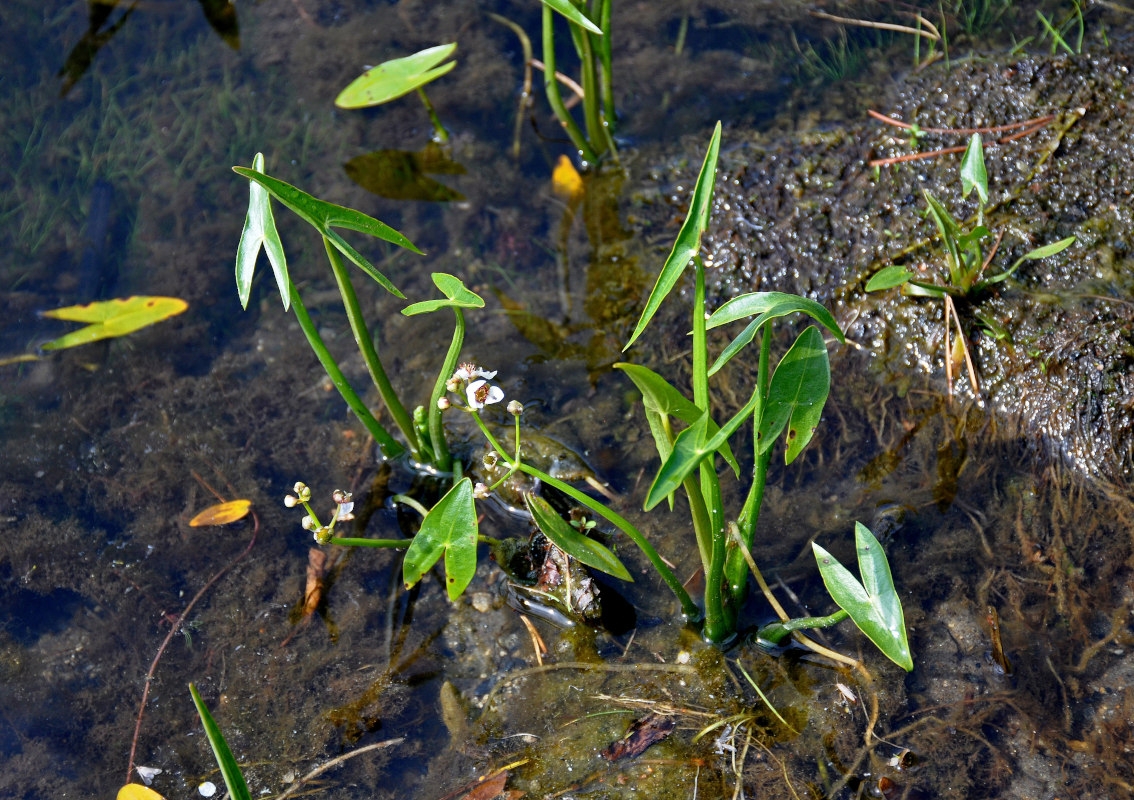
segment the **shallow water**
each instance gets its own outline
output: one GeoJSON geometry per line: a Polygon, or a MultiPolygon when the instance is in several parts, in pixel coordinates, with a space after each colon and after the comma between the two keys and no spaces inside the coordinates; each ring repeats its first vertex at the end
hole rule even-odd
{"type": "MultiPolygon", "coordinates": [[[[410,487],[407,472],[377,467],[372,445],[328,385],[265,271],[242,313],[231,273],[248,191],[228,170],[263,150],[270,172],[329,200],[364,210],[409,235],[426,257],[372,247],[367,253],[411,299],[431,296],[430,271],[454,272],[489,300],[471,322],[465,353],[500,373],[507,395],[528,401],[531,424],[577,450],[625,498],[624,509],[687,578],[698,561],[681,513],[653,518],[635,511],[654,467],[649,432],[623,378],[610,371],[676,230],[689,186],[652,179],[694,171],[713,122],[791,133],[860,113],[873,81],[900,80],[910,67],[910,45],[850,31],[860,70],[840,83],[787,55],[786,31],[837,61],[839,30],[784,4],[692,3],[683,54],[673,54],[685,4],[621,5],[614,20],[623,52],[615,63],[627,172],[588,177],[589,205],[574,219],[550,188],[550,171],[567,147],[538,97],[533,127],[523,124],[519,159],[510,154],[521,67],[516,38],[470,3],[274,2],[235,6],[237,27],[215,5],[144,3],[95,19],[82,4],[8,2],[0,13],[4,153],[0,357],[26,352],[66,328],[35,313],[104,295],[167,294],[187,299],[190,312],[140,333],[3,369],[0,580],[0,797],[111,796],[125,780],[146,671],[178,615],[218,571],[239,559],[191,608],[155,669],[134,763],[163,769],[153,786],[167,797],[192,797],[200,780],[218,780],[185,684],[199,685],[258,794],[273,795],[329,759],[392,740],[320,775],[311,785],[335,797],[443,797],[509,764],[509,788],[531,796],[650,797],[798,796],[977,797],[1130,796],[1130,495],[1120,488],[1086,481],[1039,452],[1012,419],[944,400],[939,375],[884,376],[853,348],[832,355],[836,388],[818,440],[796,466],[773,469],[765,502],[759,560],[796,607],[829,614],[807,545],[816,538],[846,560],[856,518],[883,534],[911,632],[916,668],[908,677],[876,654],[854,630],[836,629],[829,644],[865,660],[871,678],[790,652],[774,658],[746,643],[721,654],[675,622],[675,604],[626,542],[620,549],[638,580],[614,588],[636,608],[637,628],[616,634],[535,624],[550,649],[538,669],[529,632],[501,595],[502,572],[484,557],[467,597],[450,606],[439,578],[405,593],[396,558],[382,551],[338,553],[317,614],[300,623],[310,542],[280,498],[300,478],[326,499],[333,487],[351,487],[362,504],[410,487]],[[366,64],[455,39],[459,68],[430,87],[430,98],[453,135],[451,158],[465,170],[431,175],[465,199],[444,204],[382,199],[353,183],[343,165],[374,150],[420,150],[430,138],[426,112],[411,96],[374,111],[338,112],[329,101],[366,64]],[[648,707],[661,707],[678,720],[677,733],[633,761],[609,764],[596,756],[648,707]],[[217,495],[252,499],[256,518],[223,529],[187,526],[217,495]],[[746,668],[785,720],[773,717],[739,675],[746,668]],[[992,608],[1012,675],[993,660],[992,608]],[[99,259],[82,259],[86,240],[105,226],[99,259]],[[730,714],[734,724],[699,739],[696,732],[730,714]],[[835,684],[849,685],[860,700],[851,706],[835,684]],[[106,226],[96,221],[108,187],[106,226]]],[[[363,287],[362,305],[381,324],[379,344],[397,385],[423,401],[448,341],[448,323],[406,319],[380,290],[363,287]]],[[[316,237],[277,212],[291,264],[321,331],[357,386],[365,381],[316,237]]],[[[681,381],[684,342],[677,333],[642,346],[636,357],[681,381]]],[[[1089,16],[1086,48],[1121,47],[1129,38],[1117,16],[1089,16]]],[[[397,514],[380,506],[359,525],[373,536],[395,535],[397,514]]],[[[502,3],[497,10],[536,30],[532,5],[502,3]]],[[[1011,17],[1018,38],[1038,33],[1029,9],[1011,17]]],[[[747,395],[739,373],[720,387],[729,400],[747,395]]],[[[486,524],[514,532],[522,523],[494,512],[486,524]]]]}

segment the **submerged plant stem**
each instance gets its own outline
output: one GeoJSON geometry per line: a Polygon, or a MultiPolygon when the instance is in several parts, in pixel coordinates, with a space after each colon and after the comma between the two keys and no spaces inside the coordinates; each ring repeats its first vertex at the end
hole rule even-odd
{"type": "Polygon", "coordinates": [[[347,404],[378,444],[384,456],[391,459],[406,451],[375,418],[348,382],[322,340],[302,301],[296,288],[293,284],[290,289],[291,304],[301,328],[317,358],[347,404]]]}
{"type": "Polygon", "coordinates": [[[542,5],[542,41],[544,61],[544,85],[549,104],[571,140],[585,160],[592,163],[597,160],[597,155],[582,133],[577,124],[564,105],[555,76],[556,68],[553,12],[549,6],[542,5]]]}
{"type": "Polygon", "coordinates": [[[398,397],[383,368],[373,341],[368,329],[347,270],[338,252],[324,235],[323,240],[338,286],[353,335],[366,364],[373,382],[386,406],[414,455],[420,458],[422,445],[410,416],[398,397]]]}

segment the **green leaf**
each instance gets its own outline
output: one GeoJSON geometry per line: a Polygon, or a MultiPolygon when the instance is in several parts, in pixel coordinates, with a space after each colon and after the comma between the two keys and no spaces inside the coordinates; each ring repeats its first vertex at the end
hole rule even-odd
{"type": "Polygon", "coordinates": [[[659,470],[648,492],[644,507],[648,511],[675,491],[704,458],[717,451],[752,413],[759,399],[757,387],[747,403],[723,426],[715,434],[709,429],[712,424],[708,411],[703,412],[699,418],[675,438],[672,451],[659,470]]]}
{"type": "Polygon", "coordinates": [[[120,337],[184,312],[189,307],[186,302],[178,298],[155,296],[133,296],[128,298],[118,298],[41,312],[40,316],[69,321],[94,323],[41,345],[41,349],[47,351],[70,348],[102,339],[120,337]]]}
{"type": "Polygon", "coordinates": [[[671,252],[666,261],[652,290],[640,319],[630,339],[624,347],[623,351],[629,348],[645,329],[665,298],[673,288],[685,267],[699,251],[703,233],[708,224],[718,156],[721,132],[721,122],[717,122],[695,188],[687,216],[678,234],[671,252]]]}
{"type": "Polygon", "coordinates": [[[928,191],[923,189],[923,194],[927,202],[929,213],[937,226],[945,247],[947,256],[947,265],[951,283],[955,286],[961,286],[963,281],[962,268],[962,262],[957,245],[957,236],[958,226],[946,209],[928,191]]]}
{"type": "Polygon", "coordinates": [[[454,601],[462,594],[475,573],[478,526],[471,479],[465,477],[456,483],[426,515],[419,530],[407,550],[403,564],[403,579],[407,588],[412,587],[444,554],[447,590],[450,599],[454,601]]]}
{"type": "Polygon", "coordinates": [[[781,431],[787,426],[785,463],[790,464],[809,443],[821,417],[830,387],[830,370],[826,345],[817,327],[809,326],[796,340],[781,360],[772,377],[762,419],[760,423],[757,446],[761,454],[771,447],[781,431]]]}
{"type": "Polygon", "coordinates": [[[233,167],[234,172],[263,186],[269,193],[315,228],[324,236],[347,258],[395,296],[404,299],[404,295],[366,259],[345,241],[332,227],[336,227],[362,232],[417,253],[422,254],[408,238],[380,221],[358,211],[323,201],[289,184],[252,169],[241,167],[233,167]]]}
{"type": "Polygon", "coordinates": [[[776,292],[758,292],[743,295],[730,299],[713,313],[707,321],[706,328],[711,329],[748,316],[758,315],[722,352],[708,372],[712,376],[754,339],[757,332],[767,320],[798,312],[809,315],[833,333],[840,342],[845,342],[844,335],[833,316],[824,306],[812,300],[792,294],[776,292]]]}
{"type": "Polygon", "coordinates": [[[192,698],[202,722],[209,742],[229,793],[232,800],[251,800],[250,793],[241,771],[222,733],[205,705],[194,684],[190,683],[189,687],[192,698]]]}
{"type": "MultiPolygon", "coordinates": [[[[634,383],[642,395],[644,406],[661,460],[666,461],[671,451],[671,436],[667,433],[668,425],[655,431],[655,421],[664,416],[673,416],[690,425],[703,416],[703,412],[661,376],[649,369],[638,365],[621,362],[614,365],[625,373],[634,383]]],[[[726,440],[717,451],[739,477],[740,468],[726,440]]],[[[720,428],[709,419],[707,431],[710,436],[715,435],[720,428]]]]}
{"type": "MultiPolygon", "coordinates": [[[[238,247],[236,263],[236,277],[238,293],[242,308],[246,309],[249,301],[251,286],[260,248],[264,248],[275,275],[285,311],[290,308],[290,283],[284,250],[275,223],[268,194],[264,188],[255,182],[250,182],[250,198],[244,226],[238,247]]],[[[253,159],[253,170],[264,172],[264,156],[258,152],[253,159]]]]}
{"type": "Polygon", "coordinates": [[[988,179],[983,154],[983,148],[980,135],[973,133],[961,163],[962,196],[966,198],[975,187],[982,204],[986,204],[988,200],[988,179]]]}
{"type": "Polygon", "coordinates": [[[1022,258],[1030,260],[1038,260],[1058,253],[1067,248],[1076,241],[1076,236],[1069,236],[1069,237],[1033,250],[1024,255],[1022,258]]]}
{"type": "Polygon", "coordinates": [[[484,300],[472,291],[466,288],[460,279],[447,273],[432,273],[433,282],[447,298],[419,302],[411,305],[402,310],[402,314],[408,316],[431,312],[445,307],[470,308],[483,308],[484,300]]]}
{"type": "Polygon", "coordinates": [[[366,71],[342,90],[335,100],[335,106],[350,109],[376,106],[405,95],[447,73],[456,66],[456,61],[440,64],[455,51],[457,44],[451,43],[426,49],[405,57],[389,60],[366,71]]]}
{"type": "Polygon", "coordinates": [[[559,516],[544,498],[525,492],[524,499],[528,510],[539,529],[560,549],[583,564],[611,575],[623,580],[632,582],[633,578],[618,558],[606,547],[599,542],[586,536],[577,530],[559,516]]]}
{"type": "Polygon", "coordinates": [[[545,5],[559,13],[574,25],[578,26],[598,35],[603,35],[603,31],[586,17],[570,0],[541,0],[545,5]]]}
{"type": "Polygon", "coordinates": [[[914,275],[903,266],[899,265],[891,265],[880,270],[873,275],[867,283],[865,289],[868,292],[880,291],[904,284],[914,275]]]}
{"type": "Polygon", "coordinates": [[[901,603],[894,586],[887,559],[881,545],[869,530],[860,523],[856,523],[855,532],[861,583],[819,544],[813,542],[813,550],[824,582],[833,600],[848,613],[856,625],[887,657],[909,672],[913,667],[901,603]]]}

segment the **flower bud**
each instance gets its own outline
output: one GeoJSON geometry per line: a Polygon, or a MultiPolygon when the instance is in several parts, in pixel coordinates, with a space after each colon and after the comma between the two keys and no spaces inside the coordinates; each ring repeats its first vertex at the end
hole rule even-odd
{"type": "Polygon", "coordinates": [[[299,502],[298,498],[293,495],[285,495],[284,502],[285,507],[292,508],[296,506],[299,502]]]}
{"type": "Polygon", "coordinates": [[[301,482],[298,482],[294,485],[293,490],[298,497],[298,500],[302,502],[307,502],[311,496],[311,491],[307,485],[301,482]]]}
{"type": "Polygon", "coordinates": [[[523,413],[523,404],[516,400],[512,400],[507,405],[507,411],[511,414],[518,417],[523,413]]]}
{"type": "Polygon", "coordinates": [[[487,499],[490,495],[490,489],[483,483],[479,482],[475,484],[473,492],[474,499],[487,499]]]}
{"type": "Polygon", "coordinates": [[[440,410],[444,410],[448,409],[452,405],[448,398],[444,397],[440,397],[437,402],[437,406],[440,410]]]}
{"type": "Polygon", "coordinates": [[[305,515],[301,521],[301,526],[306,530],[315,530],[316,524],[314,520],[311,515],[305,515]]]}

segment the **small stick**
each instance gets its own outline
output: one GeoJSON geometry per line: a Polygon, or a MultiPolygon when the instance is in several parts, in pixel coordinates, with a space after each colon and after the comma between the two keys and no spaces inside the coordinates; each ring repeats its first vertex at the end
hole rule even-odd
{"type": "MultiPolygon", "coordinates": [[[[557,80],[568,88],[581,100],[585,99],[584,90],[579,84],[569,77],[556,70],[555,75],[557,80]]],[[[538,59],[532,58],[530,61],[531,66],[543,72],[546,68],[543,62],[538,59]]]]}
{"type": "MultiPolygon", "coordinates": [[[[1054,120],[1057,116],[1052,114],[1027,120],[992,127],[947,129],[918,127],[920,131],[927,133],[950,135],[990,134],[1022,128],[1034,125],[1044,126],[1054,120]]],[[[868,115],[881,122],[910,131],[915,127],[913,124],[904,122],[885,115],[872,109],[868,109],[868,115]]]]}
{"type": "Polygon", "coordinates": [[[283,792],[276,796],[273,800],[283,800],[291,795],[308,782],[341,763],[349,759],[373,750],[382,749],[403,743],[406,737],[400,737],[368,745],[336,757],[318,767],[292,783],[283,792]]]}
{"type": "Polygon", "coordinates": [[[894,31],[923,37],[935,41],[940,41],[941,37],[935,26],[919,14],[916,15],[920,22],[930,30],[922,30],[904,25],[841,17],[818,11],[811,11],[810,14],[815,17],[854,26],[894,31]]]}
{"type": "MultiPolygon", "coordinates": [[[[958,329],[958,338],[961,343],[963,354],[974,395],[979,401],[979,388],[974,367],[964,335],[963,329],[951,297],[952,296],[946,295],[947,318],[950,311],[958,329]]],[[[948,324],[948,318],[945,323],[948,324]]]]}
{"type": "Polygon", "coordinates": [[[171,626],[170,630],[158,649],[145,678],[143,692],[130,749],[126,782],[130,783],[134,767],[134,761],[144,712],[149,692],[157,666],[165,650],[182,623],[195,605],[216,582],[250,552],[255,543],[259,529],[258,516],[252,511],[254,526],[251,539],[245,549],[235,558],[210,578],[206,583],[189,602],[171,626]]]}
{"type": "Polygon", "coordinates": [[[523,614],[519,614],[520,618],[527,629],[531,638],[537,663],[539,666],[543,666],[542,655],[547,652],[547,648],[536,628],[529,618],[523,614]]]}

